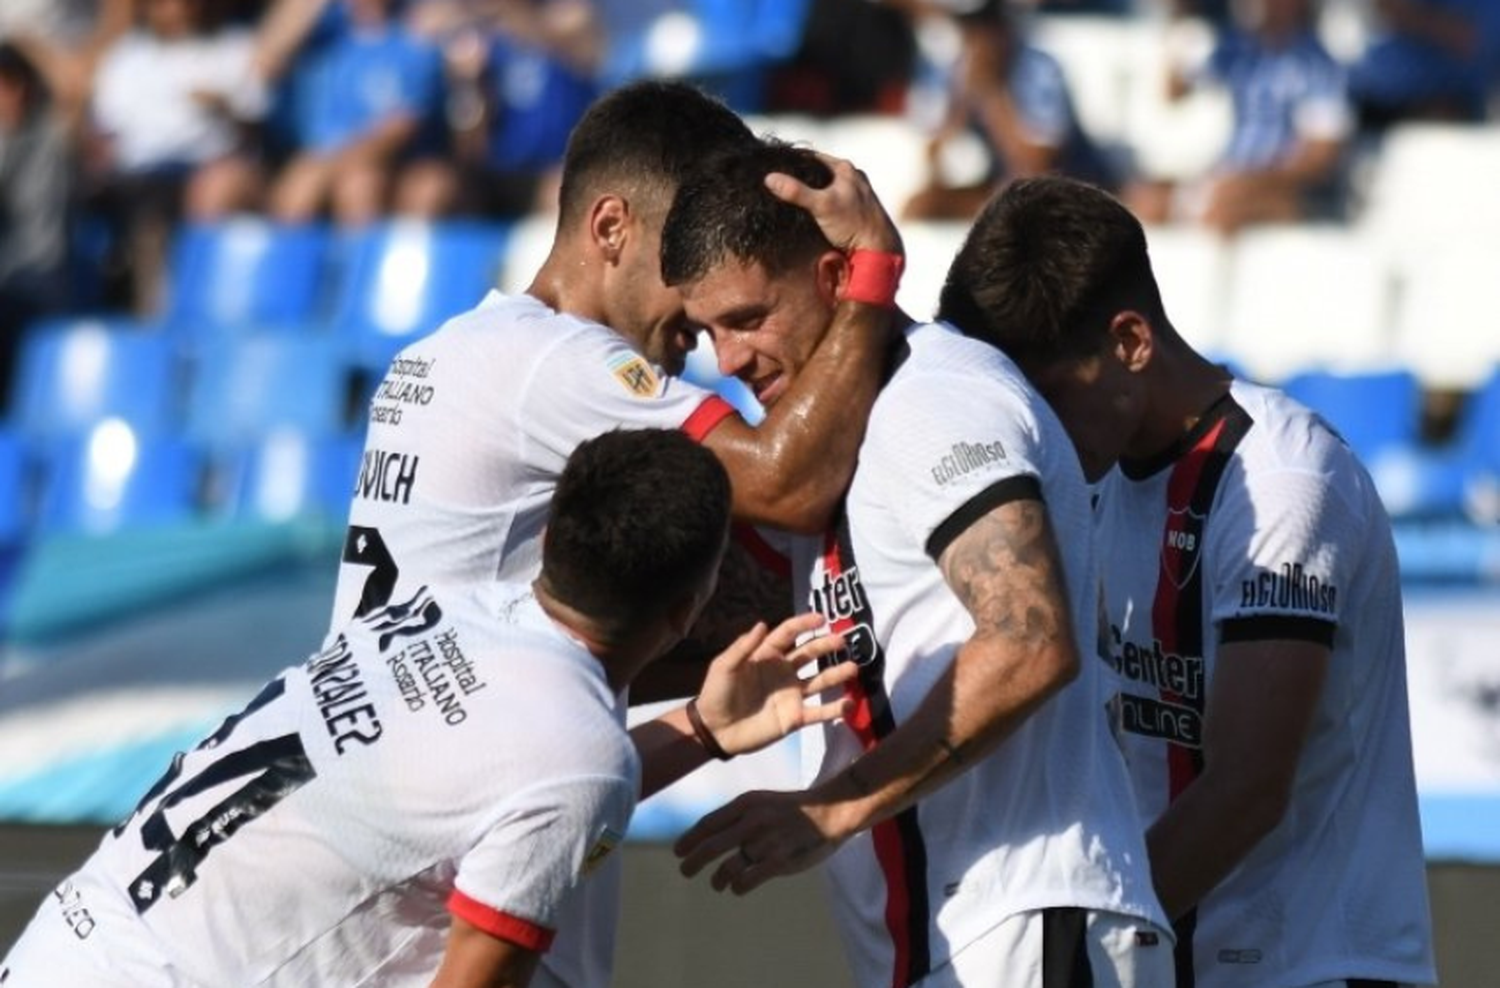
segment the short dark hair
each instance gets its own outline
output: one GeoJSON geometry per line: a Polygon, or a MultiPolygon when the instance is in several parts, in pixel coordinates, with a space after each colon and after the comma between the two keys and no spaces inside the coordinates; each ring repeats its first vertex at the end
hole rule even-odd
{"type": "Polygon", "coordinates": [[[812,150],[770,140],[716,157],[678,189],[664,224],[661,249],[662,279],[669,287],[697,281],[726,259],[759,263],[774,276],[833,247],[807,211],[778,199],[765,188],[764,177],[774,171],[789,174],[814,188],[826,187],[833,180],[830,169],[812,150]]]}
{"type": "Polygon", "coordinates": [[[1140,222],[1115,198],[1098,187],[1074,179],[1048,176],[1014,182],[985,205],[952,264],[940,295],[937,317],[972,337],[987,341],[1023,364],[1034,366],[1081,359],[1101,348],[1112,315],[1131,308],[1147,316],[1161,333],[1171,333],[1148,256],[1145,234],[1140,222]]]}
{"type": "Polygon", "coordinates": [[[723,148],[756,143],[754,135],[740,118],[724,104],[687,83],[645,79],[614,89],[594,102],[571,132],[564,157],[559,198],[561,223],[570,225],[580,220],[580,213],[603,191],[611,190],[658,199],[664,208],[678,185],[706,158],[723,148]]]}
{"type": "Polygon", "coordinates": [[[616,430],[581,443],[569,457],[553,497],[543,549],[542,582],[555,597],[612,631],[628,631],[667,612],[711,575],[726,542],[730,519],[731,487],[727,472],[714,454],[676,429],[616,430]]]}

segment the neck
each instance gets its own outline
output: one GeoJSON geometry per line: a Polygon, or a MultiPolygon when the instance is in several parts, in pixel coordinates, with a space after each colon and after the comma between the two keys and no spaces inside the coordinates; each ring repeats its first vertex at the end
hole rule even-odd
{"type": "Polygon", "coordinates": [[[576,641],[600,663],[612,690],[617,693],[627,686],[638,668],[651,657],[641,643],[630,638],[613,633],[599,622],[555,596],[547,586],[545,580],[539,578],[531,584],[539,606],[564,634],[576,641]]]}
{"type": "Polygon", "coordinates": [[[600,282],[602,273],[597,268],[598,261],[562,241],[558,240],[526,290],[527,294],[539,300],[557,312],[592,321],[609,326],[609,314],[605,305],[600,282]]]}
{"type": "Polygon", "coordinates": [[[1197,424],[1206,410],[1229,390],[1233,377],[1226,371],[1186,346],[1161,349],[1149,370],[1157,384],[1150,389],[1151,406],[1145,419],[1145,425],[1127,453],[1130,459],[1149,459],[1170,447],[1197,424]]]}

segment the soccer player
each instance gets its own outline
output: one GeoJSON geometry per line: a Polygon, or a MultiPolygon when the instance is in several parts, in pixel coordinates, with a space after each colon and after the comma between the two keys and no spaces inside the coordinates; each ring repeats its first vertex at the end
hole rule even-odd
{"type": "Polygon", "coordinates": [[[1192,350],[1170,323],[1154,280],[1142,227],[1115,198],[1079,182],[1049,177],[1015,184],[986,207],[952,266],[940,303],[941,317],[1012,356],[1049,401],[1069,431],[1089,479],[1098,482],[1097,520],[1109,664],[1118,675],[1118,711],[1138,803],[1145,816],[1155,889],[1179,930],[1179,985],[1190,987],[1425,984],[1435,978],[1412,762],[1399,579],[1389,522],[1366,471],[1327,423],[1274,390],[1238,381],[1192,350]]]}
{"type": "MultiPolygon", "coordinates": [[[[552,250],[525,295],[495,294],[397,355],[371,403],[368,433],[337,590],[333,626],[428,581],[474,582],[535,576],[544,510],[564,460],[578,442],[614,427],[679,427],[717,453],[732,477],[736,516],[793,530],[821,526],[851,473],[859,433],[847,424],[872,402],[890,320],[886,308],[849,299],[840,306],[839,316],[801,383],[754,429],[721,398],[675,377],[695,341],[676,290],[663,285],[659,271],[660,225],[679,182],[713,150],[756,145],[745,124],[726,107],[685,84],[647,81],[621,88],[596,101],[572,134],[564,162],[558,227],[552,250]]],[[[844,164],[841,183],[827,195],[805,198],[841,245],[881,262],[900,249],[899,236],[862,178],[844,164]]]]}
{"type": "MultiPolygon", "coordinates": [[[[1096,601],[1087,487],[1061,424],[1001,351],[940,324],[908,325],[888,356],[889,375],[870,414],[856,472],[836,524],[822,536],[788,544],[797,594],[842,634],[860,671],[852,714],[829,726],[813,786],[804,792],[746,794],[704,818],[677,844],[688,875],[719,859],[712,884],[741,893],[827,858],[835,909],[858,985],[1166,986],[1172,983],[1171,933],[1154,896],[1122,757],[1103,710],[1105,669],[1079,655],[1095,638],[1096,601]]],[[[682,289],[689,317],[709,328],[724,372],[748,381],[767,403],[802,374],[832,315],[849,266],[804,213],[774,199],[762,186],[767,172],[788,173],[815,187],[830,180],[826,167],[804,150],[771,147],[718,164],[680,190],[663,234],[663,275],[682,289]]]]}
{"type": "Polygon", "coordinates": [[[699,737],[731,754],[758,748],[825,714],[802,699],[840,676],[799,681],[796,668],[832,650],[818,641],[794,650],[795,638],[822,621],[804,615],[770,631],[757,625],[713,664],[695,708],[702,733],[680,728],[686,714],[625,733],[622,692],[643,666],[681,637],[711,594],[729,529],[729,481],[715,457],[675,430],[609,432],[576,448],[556,488],[539,577],[530,584],[419,588],[411,598],[373,611],[326,640],[323,650],[272,680],[245,708],[172,765],[86,863],[49,895],[0,968],[5,988],[243,985],[525,986],[554,933],[560,906],[623,838],[637,798],[710,757],[699,737]]]}

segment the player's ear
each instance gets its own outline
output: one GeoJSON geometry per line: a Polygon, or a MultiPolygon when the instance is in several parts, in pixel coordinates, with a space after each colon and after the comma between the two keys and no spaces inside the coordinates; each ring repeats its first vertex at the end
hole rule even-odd
{"type": "Polygon", "coordinates": [[[1109,325],[1110,353],[1130,372],[1140,372],[1148,365],[1154,353],[1154,334],[1149,320],[1140,312],[1133,310],[1122,310],[1113,317],[1109,325]]]}
{"type": "Polygon", "coordinates": [[[590,241],[610,263],[617,260],[623,248],[631,215],[630,205],[626,199],[616,195],[603,195],[595,200],[589,214],[589,231],[590,241]]]}
{"type": "Polygon", "coordinates": [[[820,297],[831,307],[836,305],[850,272],[850,266],[846,254],[836,250],[828,250],[819,255],[815,263],[815,276],[820,297]]]}

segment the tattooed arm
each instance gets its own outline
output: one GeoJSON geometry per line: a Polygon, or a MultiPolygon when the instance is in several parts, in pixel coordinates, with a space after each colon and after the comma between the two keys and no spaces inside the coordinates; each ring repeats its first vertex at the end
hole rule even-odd
{"type": "Polygon", "coordinates": [[[738,847],[746,852],[726,858],[712,876],[713,887],[743,893],[775,876],[800,871],[823,859],[851,835],[895,815],[943,785],[994,748],[1047,699],[1077,675],[1079,659],[1058,551],[1042,501],[1024,497],[996,507],[948,543],[937,560],[945,578],[974,620],[975,630],[912,716],[850,767],[806,793],[749,793],[701,820],[676,845],[688,875],[738,847]]]}

